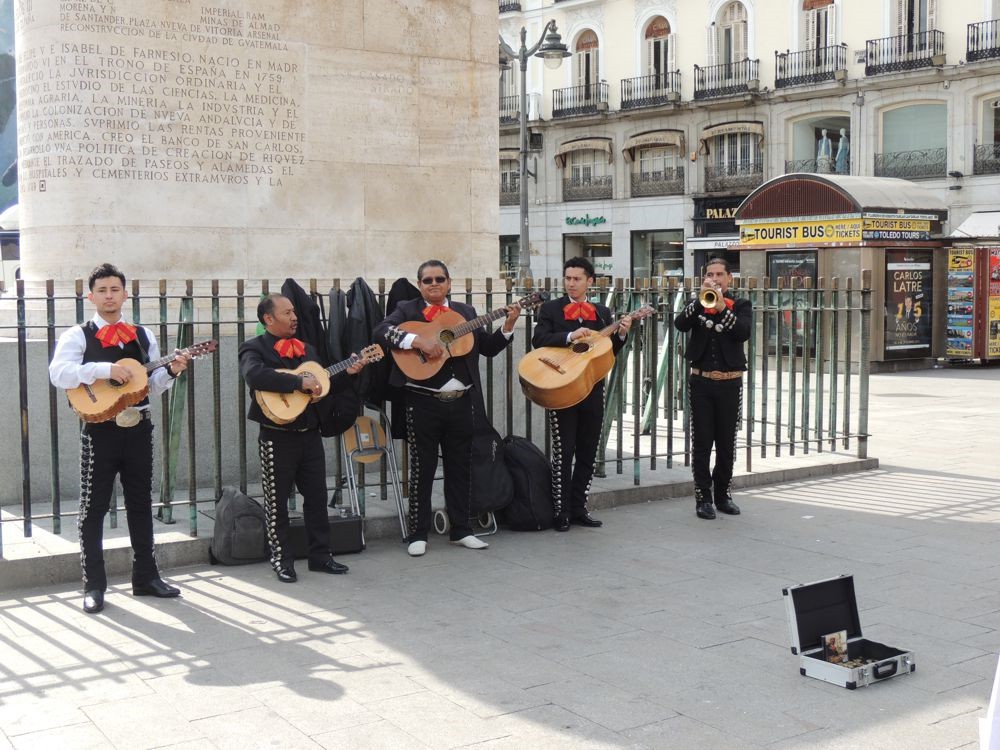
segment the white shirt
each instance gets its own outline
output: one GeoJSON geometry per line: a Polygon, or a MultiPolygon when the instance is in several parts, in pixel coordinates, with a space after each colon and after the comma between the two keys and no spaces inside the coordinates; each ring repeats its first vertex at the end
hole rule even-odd
{"type": "MultiPolygon", "coordinates": [[[[66,390],[74,388],[82,384],[92,384],[98,380],[111,378],[111,362],[83,362],[86,345],[86,337],[80,325],[75,325],[63,332],[59,338],[49,368],[50,380],[54,386],[66,390]]],[[[174,381],[165,368],[159,368],[149,375],[150,396],[156,396],[171,387],[174,381]]],[[[150,361],[161,358],[155,335],[149,328],[143,327],[149,343],[147,354],[150,361]]],[[[91,320],[99,329],[109,324],[96,313],[91,320]]],[[[122,317],[118,322],[128,322],[122,317]]]]}

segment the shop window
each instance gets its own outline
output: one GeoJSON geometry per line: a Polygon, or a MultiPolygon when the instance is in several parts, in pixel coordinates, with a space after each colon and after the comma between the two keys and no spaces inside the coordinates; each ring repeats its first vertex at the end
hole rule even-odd
{"type": "Polygon", "coordinates": [[[993,97],[983,102],[979,142],[975,145],[974,164],[974,174],[1000,174],[1000,97],[993,97]]]}
{"type": "Polygon", "coordinates": [[[915,179],[945,177],[947,172],[947,105],[943,103],[929,103],[905,106],[886,111],[882,114],[882,128],[881,151],[875,155],[875,176],[915,179]]]}
{"type": "Polygon", "coordinates": [[[672,276],[683,277],[684,245],[682,230],[658,230],[652,231],[631,232],[631,277],[638,278],[672,276]]]}
{"type": "Polygon", "coordinates": [[[500,256],[499,261],[501,278],[517,277],[519,269],[519,241],[520,239],[518,235],[501,235],[499,239],[499,244],[500,256]]]}
{"type": "Polygon", "coordinates": [[[595,269],[596,278],[604,277],[611,278],[614,270],[612,247],[612,236],[610,232],[602,233],[563,234],[564,254],[564,261],[574,257],[583,257],[591,261],[595,269]]]}
{"type": "Polygon", "coordinates": [[[846,115],[833,115],[818,118],[812,117],[794,122],[792,126],[792,141],[791,158],[785,161],[785,173],[806,172],[806,173],[851,174],[851,144],[850,117],[846,115]]]}

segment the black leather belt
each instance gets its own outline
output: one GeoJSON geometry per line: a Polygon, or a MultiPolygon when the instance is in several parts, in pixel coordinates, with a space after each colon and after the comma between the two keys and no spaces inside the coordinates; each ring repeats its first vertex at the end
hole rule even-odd
{"type": "Polygon", "coordinates": [[[731,380],[742,378],[744,372],[740,371],[704,371],[697,368],[691,368],[691,374],[697,376],[716,381],[731,380]]]}

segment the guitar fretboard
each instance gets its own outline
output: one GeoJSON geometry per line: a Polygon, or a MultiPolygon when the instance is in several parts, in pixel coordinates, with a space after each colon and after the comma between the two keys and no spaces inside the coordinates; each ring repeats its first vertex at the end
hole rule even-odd
{"type": "Polygon", "coordinates": [[[332,376],[346,370],[361,359],[355,355],[352,356],[325,369],[325,371],[328,375],[332,376]]]}
{"type": "MultiPolygon", "coordinates": [[[[488,324],[500,318],[508,316],[508,308],[499,308],[491,312],[477,317],[451,329],[457,338],[488,324]]],[[[538,297],[537,293],[517,301],[522,309],[530,307],[537,303],[538,297]]]]}

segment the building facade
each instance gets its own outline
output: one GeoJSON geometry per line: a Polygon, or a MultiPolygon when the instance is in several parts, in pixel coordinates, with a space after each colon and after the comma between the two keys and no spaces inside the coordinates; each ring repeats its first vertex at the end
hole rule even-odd
{"type": "MultiPolygon", "coordinates": [[[[998,210],[1000,198],[1000,0],[910,0],[499,0],[501,37],[516,50],[522,26],[531,45],[552,18],[571,54],[555,71],[532,57],[525,79],[528,98],[530,268],[534,276],[558,276],[564,259],[578,254],[592,258],[599,273],[616,276],[691,275],[708,257],[738,243],[734,211],[752,190],[773,177],[796,172],[905,178],[931,191],[948,206],[947,234],[975,211],[998,210]]],[[[500,267],[516,268],[519,254],[519,71],[516,65],[500,78],[500,267]]]]}

